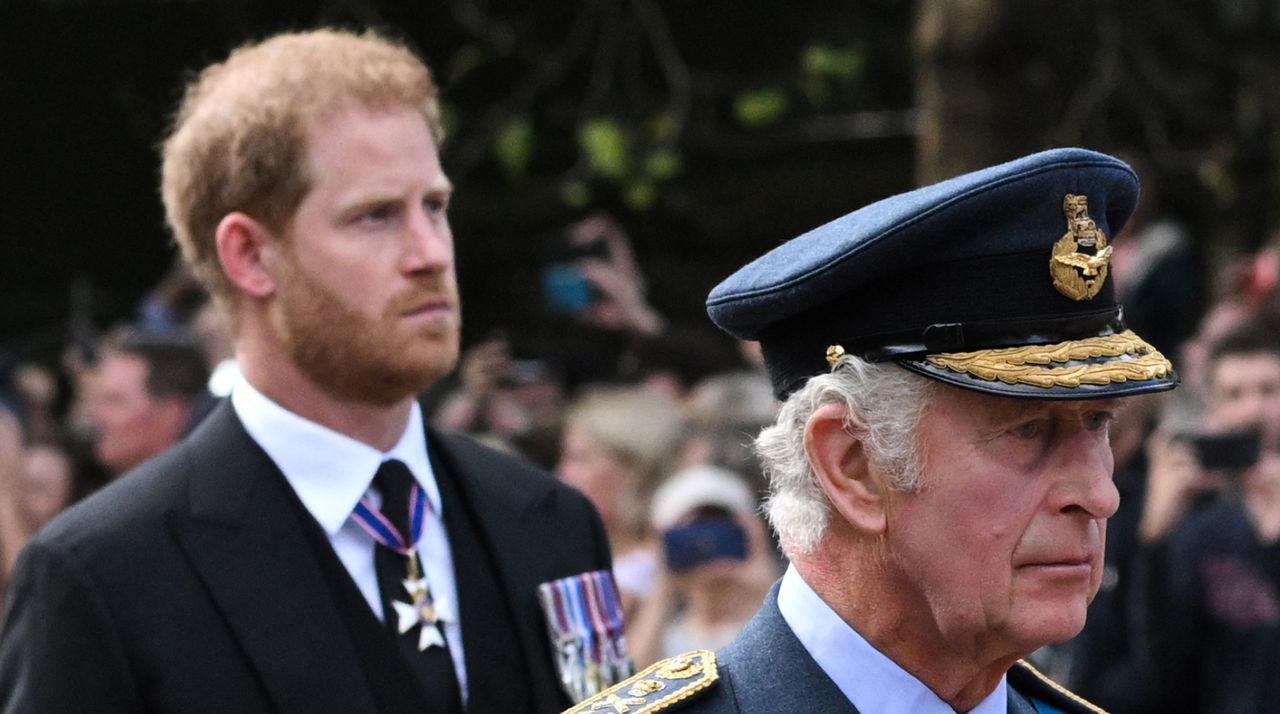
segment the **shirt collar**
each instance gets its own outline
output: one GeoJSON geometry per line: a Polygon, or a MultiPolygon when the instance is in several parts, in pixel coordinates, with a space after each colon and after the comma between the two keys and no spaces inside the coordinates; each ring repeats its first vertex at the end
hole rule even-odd
{"type": "MultiPolygon", "coordinates": [[[[888,714],[954,714],[954,710],[919,680],[876,649],[836,614],[791,565],[783,576],[778,597],[778,606],[784,619],[806,650],[852,704],[860,711],[888,714]]],[[[973,709],[969,714],[1007,714],[1007,678],[1002,677],[997,688],[973,709]]]]}
{"type": "Polygon", "coordinates": [[[230,400],[235,411],[248,433],[276,464],[308,510],[331,537],[345,524],[359,499],[367,492],[380,463],[391,458],[404,462],[423,489],[433,513],[438,517],[442,514],[441,497],[429,459],[421,409],[417,401],[413,403],[405,430],[395,445],[384,453],[364,443],[295,414],[271,400],[241,377],[233,388],[230,400]]]}

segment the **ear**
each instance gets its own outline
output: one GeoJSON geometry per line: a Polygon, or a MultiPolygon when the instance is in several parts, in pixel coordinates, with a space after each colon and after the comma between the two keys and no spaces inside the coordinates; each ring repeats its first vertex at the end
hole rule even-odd
{"type": "Polygon", "coordinates": [[[845,406],[838,404],[826,404],[816,410],[805,424],[804,443],[809,459],[818,481],[835,511],[854,529],[867,536],[878,536],[885,531],[887,523],[887,485],[881,473],[870,464],[861,439],[851,432],[847,425],[851,418],[845,406]]]}
{"type": "Polygon", "coordinates": [[[229,280],[250,297],[265,298],[276,290],[276,279],[271,268],[271,254],[276,250],[276,240],[265,226],[244,213],[234,212],[227,215],[220,221],[215,234],[216,247],[219,260],[229,280]]]}

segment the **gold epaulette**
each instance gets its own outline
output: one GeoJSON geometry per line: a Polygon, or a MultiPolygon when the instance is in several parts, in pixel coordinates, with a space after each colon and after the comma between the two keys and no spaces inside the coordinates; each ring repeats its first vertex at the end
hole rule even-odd
{"type": "Polygon", "coordinates": [[[1017,661],[1017,666],[1031,675],[1031,679],[1039,683],[1042,687],[1046,688],[1082,710],[1091,714],[1109,714],[1107,712],[1057,683],[1041,672],[1026,659],[1017,661]]]}
{"type": "Polygon", "coordinates": [[[702,692],[713,686],[718,679],[714,653],[708,650],[696,650],[657,662],[631,677],[597,694],[561,714],[644,714],[661,711],[676,703],[702,692]]]}

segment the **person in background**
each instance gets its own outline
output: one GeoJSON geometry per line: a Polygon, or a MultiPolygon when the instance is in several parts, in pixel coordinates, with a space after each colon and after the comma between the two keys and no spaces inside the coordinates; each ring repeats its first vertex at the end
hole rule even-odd
{"type": "Polygon", "coordinates": [[[542,324],[541,337],[530,347],[550,364],[551,370],[561,378],[566,393],[574,397],[593,384],[640,380],[638,350],[644,345],[664,339],[668,322],[648,300],[646,279],[634,255],[628,235],[616,220],[600,212],[571,224],[548,238],[544,249],[547,257],[538,275],[546,321],[542,324]]]}
{"type": "Polygon", "coordinates": [[[1197,433],[1166,436],[1152,446],[1147,502],[1140,531],[1145,578],[1140,582],[1147,647],[1159,677],[1154,689],[1164,697],[1160,711],[1280,713],[1280,682],[1275,675],[1276,654],[1280,649],[1280,325],[1274,317],[1255,317],[1226,332],[1209,347],[1205,368],[1207,409],[1202,427],[1197,433]]]}
{"type": "Polygon", "coordinates": [[[71,504],[77,493],[76,465],[71,452],[55,439],[47,438],[28,443],[23,452],[23,466],[17,491],[17,514],[26,538],[30,538],[42,527],[71,504]]]}
{"type": "Polygon", "coordinates": [[[439,427],[468,434],[474,437],[497,441],[543,468],[554,468],[558,460],[565,403],[564,391],[559,378],[545,360],[514,357],[509,339],[501,333],[496,334],[464,351],[457,372],[458,384],[442,396],[431,420],[439,427]]]}
{"type": "MultiPolygon", "coordinates": [[[[12,377],[4,366],[4,360],[0,358],[0,596],[4,595],[11,571],[16,563],[18,552],[25,540],[23,524],[18,511],[18,499],[21,487],[23,430],[20,398],[10,386],[12,377]]],[[[4,624],[0,623],[0,632],[4,624]]]]}
{"type": "Polygon", "coordinates": [[[752,439],[763,428],[775,420],[778,406],[767,377],[755,371],[733,370],[708,377],[695,385],[684,402],[690,425],[690,433],[680,457],[681,466],[709,464],[727,469],[745,477],[752,491],[763,496],[766,486],[759,462],[752,447],[752,439]]]}
{"type": "Polygon", "coordinates": [[[177,443],[209,409],[208,370],[204,356],[197,343],[183,332],[126,332],[120,341],[104,350],[93,379],[88,413],[94,432],[94,451],[96,458],[116,476],[122,475],[177,443]]]}
{"type": "Polygon", "coordinates": [[[664,394],[638,388],[612,387],[589,392],[570,405],[565,424],[560,461],[556,471],[562,481],[586,494],[601,515],[613,554],[614,572],[624,611],[629,617],[651,590],[657,570],[659,556],[648,526],[648,502],[685,436],[680,406],[664,394]]]}
{"type": "Polygon", "coordinates": [[[643,667],[659,659],[698,648],[717,649],[730,643],[756,610],[778,574],[772,545],[757,514],[758,502],[742,476],[717,466],[703,465],[681,469],[666,479],[654,494],[650,510],[651,525],[664,546],[656,585],[628,629],[628,642],[637,665],[643,667]]]}
{"type": "Polygon", "coordinates": [[[56,403],[59,397],[57,379],[51,371],[43,365],[35,363],[25,363],[17,366],[13,375],[13,387],[22,404],[24,415],[24,429],[28,440],[57,438],[58,428],[58,421],[56,413],[56,403]]]}

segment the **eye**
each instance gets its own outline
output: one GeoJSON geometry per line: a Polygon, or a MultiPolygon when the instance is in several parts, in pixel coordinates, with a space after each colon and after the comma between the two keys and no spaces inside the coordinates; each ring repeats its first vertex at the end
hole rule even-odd
{"type": "Polygon", "coordinates": [[[1042,436],[1045,430],[1045,423],[1041,420],[1035,420],[1020,424],[1012,428],[1009,432],[1016,438],[1028,440],[1042,436]]]}
{"type": "Polygon", "coordinates": [[[423,204],[424,209],[429,213],[437,214],[446,212],[448,205],[448,197],[432,196],[424,199],[423,204]]]}
{"type": "Polygon", "coordinates": [[[1106,411],[1093,411],[1085,414],[1083,418],[1083,423],[1086,429],[1093,431],[1102,430],[1106,429],[1114,419],[1113,413],[1106,411]]]}
{"type": "Polygon", "coordinates": [[[363,222],[370,222],[379,223],[389,221],[395,217],[397,210],[393,204],[381,204],[369,208],[358,215],[357,220],[363,222]]]}

